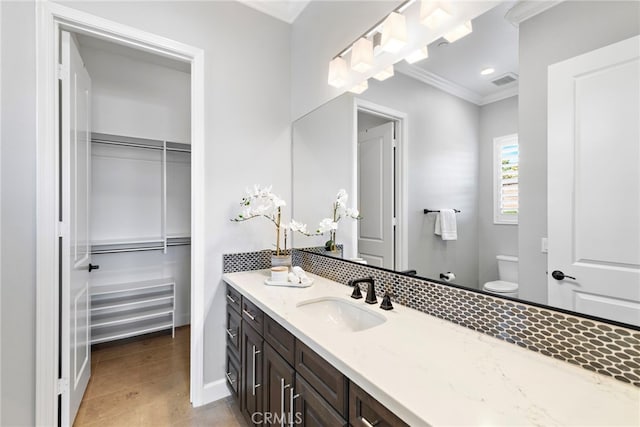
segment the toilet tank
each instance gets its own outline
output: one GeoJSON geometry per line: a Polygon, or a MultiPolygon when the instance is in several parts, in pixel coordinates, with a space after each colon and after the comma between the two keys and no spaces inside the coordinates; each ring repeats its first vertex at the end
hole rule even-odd
{"type": "Polygon", "coordinates": [[[498,268],[499,280],[507,281],[509,282],[518,283],[518,257],[513,256],[501,255],[497,255],[498,268]]]}

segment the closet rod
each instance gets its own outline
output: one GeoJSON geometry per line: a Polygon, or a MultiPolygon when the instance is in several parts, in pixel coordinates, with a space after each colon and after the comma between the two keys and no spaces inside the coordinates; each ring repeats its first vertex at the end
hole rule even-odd
{"type": "Polygon", "coordinates": [[[137,148],[148,149],[159,150],[163,150],[163,146],[156,147],[156,146],[140,144],[124,142],[111,141],[99,140],[93,139],[92,142],[95,143],[120,146],[125,146],[137,148]]]}
{"type": "Polygon", "coordinates": [[[130,252],[145,251],[160,250],[164,250],[164,246],[159,246],[155,247],[144,247],[130,248],[112,249],[108,249],[91,251],[92,254],[98,254],[119,253],[130,252]]]}

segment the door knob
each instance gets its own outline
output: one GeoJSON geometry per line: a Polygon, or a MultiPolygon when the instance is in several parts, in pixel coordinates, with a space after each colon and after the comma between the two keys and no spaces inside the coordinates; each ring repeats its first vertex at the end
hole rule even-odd
{"type": "Polygon", "coordinates": [[[89,272],[93,271],[91,270],[96,270],[100,268],[100,266],[98,265],[89,264],[88,269],[89,272]]]}
{"type": "Polygon", "coordinates": [[[576,280],[576,278],[571,276],[565,275],[562,271],[556,270],[552,272],[552,277],[557,280],[564,280],[565,278],[569,279],[576,280]]]}

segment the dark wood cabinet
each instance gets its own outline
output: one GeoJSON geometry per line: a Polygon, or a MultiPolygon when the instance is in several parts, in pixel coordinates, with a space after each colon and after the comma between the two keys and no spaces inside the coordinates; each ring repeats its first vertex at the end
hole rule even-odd
{"type": "Polygon", "coordinates": [[[246,324],[254,328],[261,336],[263,333],[264,315],[262,311],[257,306],[247,299],[243,297],[241,306],[242,310],[242,317],[246,324]]]}
{"type": "Polygon", "coordinates": [[[296,385],[294,397],[294,424],[309,427],[332,427],[347,426],[346,420],[339,415],[320,395],[300,374],[296,374],[296,385]]]}
{"type": "Polygon", "coordinates": [[[295,350],[294,352],[295,344],[295,337],[287,330],[268,316],[264,316],[264,338],[290,365],[294,365],[295,350]]]}
{"type": "Polygon", "coordinates": [[[408,427],[408,424],[405,423],[379,402],[351,381],[349,389],[349,423],[354,427],[368,427],[372,426],[381,427],[408,427]]]}
{"type": "Polygon", "coordinates": [[[241,375],[240,362],[233,354],[228,347],[227,351],[226,364],[226,378],[228,387],[231,393],[238,401],[240,400],[241,380],[241,375]]]}
{"type": "Polygon", "coordinates": [[[241,378],[242,382],[241,391],[241,405],[242,411],[249,422],[251,422],[251,418],[254,413],[262,413],[263,409],[263,368],[264,352],[263,338],[254,330],[246,325],[243,319],[242,334],[242,361],[241,378]]]}
{"type": "Polygon", "coordinates": [[[226,334],[226,338],[228,347],[235,357],[239,360],[240,358],[241,336],[241,317],[239,313],[232,309],[227,309],[226,334]]]}
{"type": "Polygon", "coordinates": [[[238,291],[231,287],[232,286],[227,285],[226,292],[226,296],[228,307],[230,307],[234,310],[239,314],[241,313],[241,295],[238,291]]]}
{"type": "Polygon", "coordinates": [[[338,370],[303,343],[297,339],[295,353],[295,368],[298,373],[303,376],[308,383],[345,419],[348,415],[348,379],[338,370]]]}
{"type": "Polygon", "coordinates": [[[289,419],[292,414],[290,402],[291,402],[291,393],[294,392],[295,386],[294,382],[295,376],[295,372],[292,366],[265,340],[264,349],[264,368],[263,372],[264,386],[264,393],[263,408],[266,414],[270,414],[263,421],[264,425],[275,426],[282,426],[282,417],[285,417],[285,425],[289,424],[289,419]]]}

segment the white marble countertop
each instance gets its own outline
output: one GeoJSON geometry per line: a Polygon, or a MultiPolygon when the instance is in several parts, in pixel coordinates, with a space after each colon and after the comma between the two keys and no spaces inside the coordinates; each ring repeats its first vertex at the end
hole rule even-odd
{"type": "Polygon", "coordinates": [[[397,304],[389,312],[350,297],[351,288],[313,274],[314,284],[308,288],[267,287],[263,281],[270,276],[268,270],[224,274],[223,279],[282,325],[411,426],[589,426],[640,426],[640,389],[613,379],[528,350],[397,304]],[[340,298],[386,317],[386,322],[370,329],[356,332],[332,330],[296,307],[298,302],[327,296],[340,298]]]}

